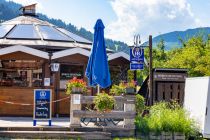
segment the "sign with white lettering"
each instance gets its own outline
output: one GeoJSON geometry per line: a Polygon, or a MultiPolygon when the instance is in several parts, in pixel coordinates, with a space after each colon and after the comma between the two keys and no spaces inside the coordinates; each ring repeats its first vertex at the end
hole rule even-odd
{"type": "Polygon", "coordinates": [[[138,63],[130,63],[130,70],[143,70],[144,68],[144,64],[138,63]]]}
{"type": "MultiPolygon", "coordinates": [[[[35,89],[34,92],[34,108],[33,119],[36,120],[51,120],[51,116],[52,112],[51,107],[52,109],[52,104],[51,100],[52,100],[51,90],[49,89],[35,89]]],[[[36,126],[36,123],[35,124],[36,126]]]]}

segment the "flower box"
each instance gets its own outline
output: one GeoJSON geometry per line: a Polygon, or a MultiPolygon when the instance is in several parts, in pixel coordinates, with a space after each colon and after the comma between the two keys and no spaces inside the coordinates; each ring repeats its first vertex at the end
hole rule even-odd
{"type": "Polygon", "coordinates": [[[133,88],[126,88],[126,94],[135,94],[135,89],[133,88]]]}
{"type": "Polygon", "coordinates": [[[83,88],[79,87],[72,87],[72,92],[70,93],[75,94],[79,94],[83,93],[83,88]]]}
{"type": "Polygon", "coordinates": [[[161,132],[162,140],[172,140],[173,138],[173,134],[170,132],[161,132]]]}
{"type": "Polygon", "coordinates": [[[69,80],[66,84],[66,94],[81,94],[85,92],[86,92],[87,88],[86,82],[82,79],[77,79],[75,76],[73,79],[69,80]]]}
{"type": "Polygon", "coordinates": [[[149,139],[148,135],[145,135],[141,133],[136,133],[137,140],[139,138],[142,140],[149,140],[149,139]]]}
{"type": "Polygon", "coordinates": [[[173,135],[173,140],[185,140],[185,134],[183,133],[178,132],[174,132],[173,135]]]}
{"type": "Polygon", "coordinates": [[[152,140],[162,140],[161,135],[162,134],[153,133],[155,132],[150,132],[149,135],[149,139],[152,140]]]}

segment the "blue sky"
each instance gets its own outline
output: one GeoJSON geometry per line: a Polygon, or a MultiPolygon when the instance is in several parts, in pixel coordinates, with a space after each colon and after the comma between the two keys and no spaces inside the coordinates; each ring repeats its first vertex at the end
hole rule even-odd
{"type": "Polygon", "coordinates": [[[210,11],[210,0],[12,0],[18,3],[25,5],[34,3],[38,3],[38,11],[49,16],[49,17],[61,19],[67,23],[71,23],[79,28],[83,27],[93,32],[93,27],[97,19],[101,18],[106,26],[105,31],[105,37],[125,42],[131,45],[133,40],[133,35],[140,34],[142,39],[142,42],[147,40],[148,35],[151,34],[155,36],[160,34],[178,30],[180,31],[185,30],[191,28],[201,27],[205,27],[210,26],[210,19],[209,15],[210,11]]]}

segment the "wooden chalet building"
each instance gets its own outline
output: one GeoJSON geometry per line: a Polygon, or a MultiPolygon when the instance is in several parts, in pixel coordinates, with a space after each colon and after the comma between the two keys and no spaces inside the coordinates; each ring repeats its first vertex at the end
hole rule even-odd
{"type": "MultiPolygon", "coordinates": [[[[53,92],[53,100],[58,100],[67,97],[65,93],[65,82],[75,76],[87,80],[84,74],[92,46],[92,42],[82,37],[38,18],[35,13],[35,5],[20,8],[24,13],[20,16],[0,24],[0,116],[32,116],[33,112],[33,106],[28,104],[33,104],[33,97],[34,89],[47,88],[51,88],[53,92]],[[50,68],[52,63],[56,63],[60,64],[59,72],[52,72],[50,68]],[[18,104],[4,103],[7,101],[18,104]]],[[[129,55],[123,52],[115,53],[107,49],[111,75],[122,79],[126,77],[126,73],[129,68],[129,55]]],[[[65,115],[69,115],[69,108],[70,106],[69,99],[53,104],[53,115],[57,114],[60,116],[65,115]]],[[[94,94],[95,90],[96,89],[90,88],[87,94],[94,94]]]]}

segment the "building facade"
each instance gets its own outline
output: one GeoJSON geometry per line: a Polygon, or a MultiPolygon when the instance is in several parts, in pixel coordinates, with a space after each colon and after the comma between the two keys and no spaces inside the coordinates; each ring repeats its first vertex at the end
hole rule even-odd
{"type": "MultiPolygon", "coordinates": [[[[87,81],[85,77],[85,71],[92,44],[92,42],[84,38],[73,33],[44,21],[33,15],[24,15],[24,14],[18,17],[0,24],[0,107],[0,116],[32,116],[33,112],[33,90],[43,88],[51,88],[53,92],[53,100],[56,101],[68,97],[65,93],[65,85],[68,80],[74,77],[82,78],[87,81]],[[59,64],[59,68],[57,72],[53,72],[51,69],[52,64],[59,64]]],[[[114,53],[113,51],[107,49],[109,65],[113,81],[116,80],[116,76],[119,80],[125,80],[127,69],[129,69],[129,55],[123,52],[114,53]]],[[[53,102],[53,115],[57,114],[60,115],[69,115],[69,98],[60,102],[53,102]]],[[[95,89],[90,87],[87,94],[94,95],[95,89]]]]}

